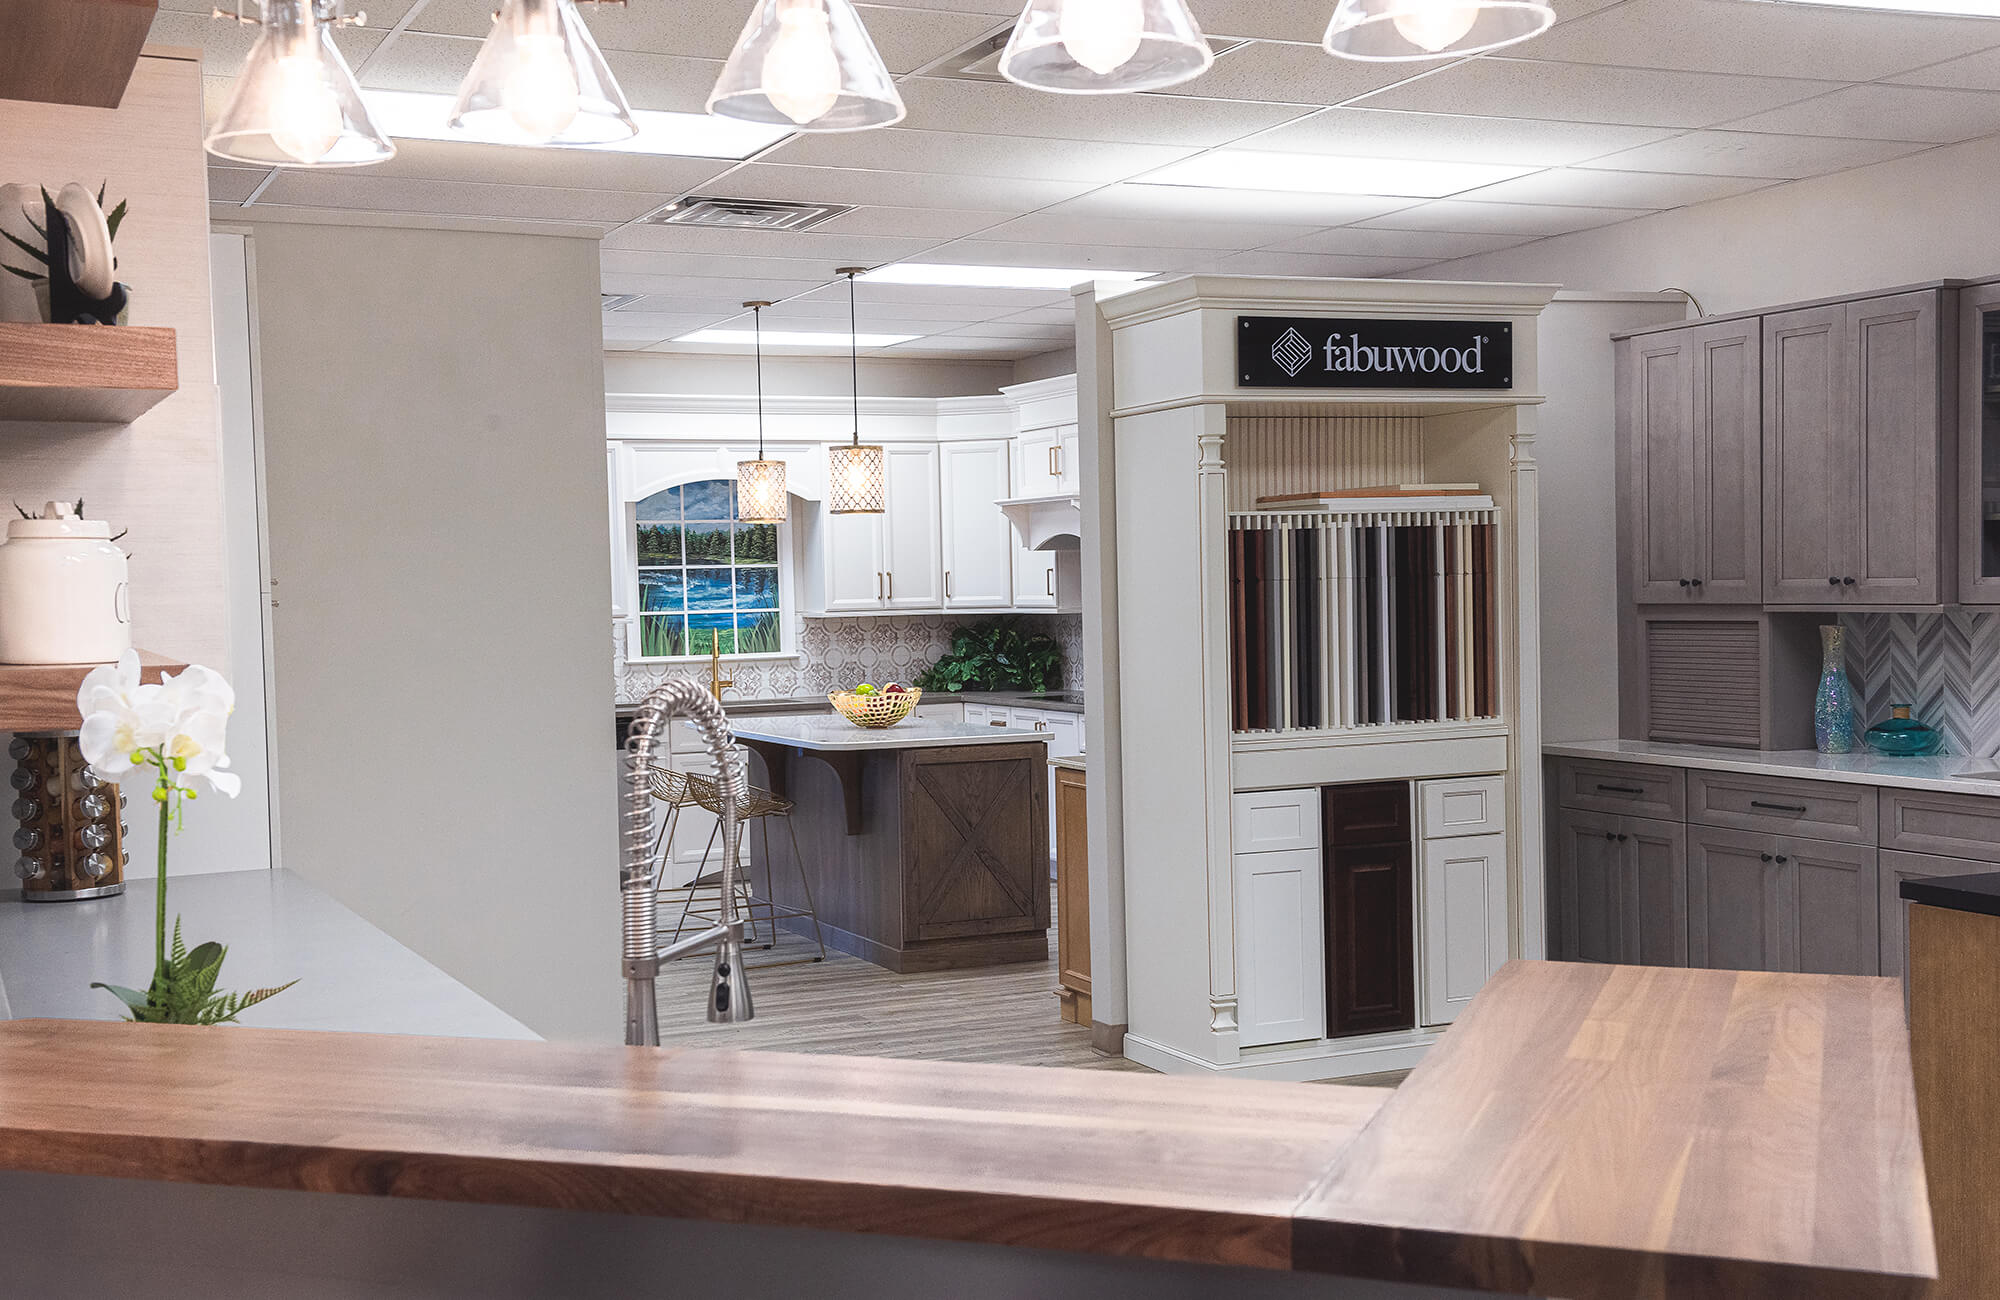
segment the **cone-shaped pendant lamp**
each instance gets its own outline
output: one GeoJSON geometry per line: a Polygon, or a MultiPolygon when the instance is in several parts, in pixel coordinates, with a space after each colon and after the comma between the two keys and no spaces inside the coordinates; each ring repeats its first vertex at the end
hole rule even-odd
{"type": "Polygon", "coordinates": [[[756,460],[737,462],[738,517],[746,523],[784,523],[788,515],[788,493],[785,461],[765,459],[761,371],[761,308],[772,304],[762,299],[742,303],[752,309],[756,342],[756,375],[758,452],[756,460]]]}
{"type": "Polygon", "coordinates": [[[853,131],[890,125],[902,119],[906,109],[887,70],[850,0],[754,0],[755,6],[705,105],[711,114],[817,132],[853,131]]]}
{"type": "Polygon", "coordinates": [[[265,165],[326,168],[362,166],[394,157],[396,148],[371,120],[351,72],[331,40],[330,27],[336,20],[307,0],[268,0],[259,34],[223,110],[204,141],[208,152],[224,159],[265,165]]]}
{"type": "Polygon", "coordinates": [[[625,98],[571,0],[504,0],[447,119],[450,128],[482,141],[537,145],[601,144],[632,138],[638,129],[625,98]]]}
{"type": "Polygon", "coordinates": [[[1029,0],[998,63],[999,72],[1010,81],[1035,89],[1072,94],[1125,93],[1171,86],[1198,76],[1213,63],[1213,54],[1184,0],[1029,0]]]}
{"type": "Polygon", "coordinates": [[[848,278],[850,303],[850,345],[854,432],[850,446],[829,448],[829,472],[828,499],[830,512],[836,514],[883,513],[886,507],[886,476],[884,448],[879,445],[864,445],[859,443],[858,354],[854,277],[869,268],[843,267],[836,272],[848,278]]]}
{"type": "Polygon", "coordinates": [[[1470,55],[1525,41],[1552,25],[1556,15],[1546,0],[1340,0],[1322,42],[1325,49],[1336,56],[1363,61],[1413,61],[1470,55]]]}

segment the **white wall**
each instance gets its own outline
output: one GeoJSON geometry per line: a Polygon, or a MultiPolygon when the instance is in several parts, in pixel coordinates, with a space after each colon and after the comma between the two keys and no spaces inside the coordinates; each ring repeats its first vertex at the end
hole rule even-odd
{"type": "Polygon", "coordinates": [[[1574,288],[1657,289],[1673,285],[1692,291],[1709,313],[1736,311],[1947,277],[1980,277],[2000,272],[2000,247],[1994,239],[1994,195],[2000,192],[2000,136],[1938,149],[1828,177],[1819,178],[1422,269],[1422,278],[1556,280],[1574,288]]]}
{"type": "Polygon", "coordinates": [[[276,736],[283,862],[541,1034],[614,1040],[621,1034],[612,687],[605,660],[604,595],[608,581],[603,399],[595,242],[565,237],[283,223],[256,226],[254,241],[271,568],[276,736]]]}

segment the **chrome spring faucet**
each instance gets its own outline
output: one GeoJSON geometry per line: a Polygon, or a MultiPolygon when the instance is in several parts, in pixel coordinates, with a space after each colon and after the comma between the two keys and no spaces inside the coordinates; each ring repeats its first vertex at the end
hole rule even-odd
{"type": "Polygon", "coordinates": [[[620,883],[623,970],[627,985],[625,1040],[628,1045],[659,1045],[656,982],[662,963],[715,944],[716,949],[706,1016],[711,1023],[736,1023],[753,1019],[754,1011],[742,963],[743,919],[737,914],[736,887],[737,855],[741,831],[739,817],[747,781],[744,752],[735,744],[719,702],[693,680],[677,679],[660,686],[643,700],[630,728],[627,744],[629,770],[621,830],[622,845],[620,883]],[[714,761],[721,798],[722,858],[718,925],[664,947],[658,943],[657,902],[651,860],[652,799],[649,778],[654,752],[664,728],[676,710],[686,714],[700,733],[714,761]]]}

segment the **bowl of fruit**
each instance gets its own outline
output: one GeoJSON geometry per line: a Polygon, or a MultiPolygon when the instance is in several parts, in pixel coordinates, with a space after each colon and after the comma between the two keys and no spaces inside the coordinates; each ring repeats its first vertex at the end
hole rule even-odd
{"type": "Polygon", "coordinates": [[[906,718],[922,696],[922,690],[892,682],[880,687],[865,682],[851,689],[829,692],[829,700],[838,712],[856,725],[866,728],[887,728],[906,718]]]}

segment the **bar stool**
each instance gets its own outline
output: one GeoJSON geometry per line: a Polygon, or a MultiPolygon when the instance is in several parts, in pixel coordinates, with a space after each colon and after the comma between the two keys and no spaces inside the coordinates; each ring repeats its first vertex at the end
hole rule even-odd
{"type": "MultiPolygon", "coordinates": [[[[812,921],[818,955],[757,964],[759,968],[824,961],[826,951],[791,815],[792,804],[765,789],[750,786],[740,804],[736,911],[748,921],[750,945],[770,950],[777,942],[780,920],[803,917],[812,921]],[[782,818],[791,841],[804,907],[776,903],[773,887],[770,818],[782,818]],[[758,895],[741,863],[742,842],[753,820],[761,832],[766,879],[764,892],[758,895]],[[769,932],[766,939],[760,920],[769,932]]],[[[653,798],[669,805],[667,818],[656,835],[654,884],[655,896],[671,892],[660,889],[681,809],[692,803],[721,817],[721,789],[713,777],[654,766],[652,773],[653,798]]],[[[692,921],[707,924],[720,919],[720,870],[706,870],[720,830],[719,819],[710,836],[694,880],[682,888],[683,909],[668,943],[677,941],[692,921]],[[713,905],[695,906],[699,894],[714,891],[713,905]]]]}

